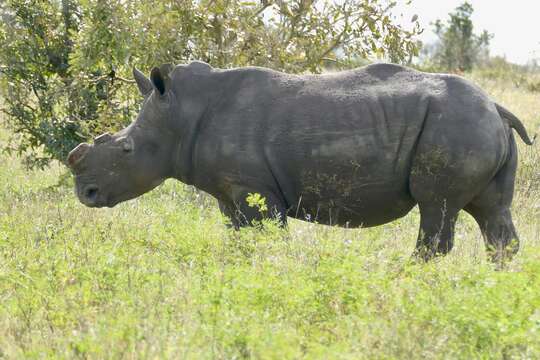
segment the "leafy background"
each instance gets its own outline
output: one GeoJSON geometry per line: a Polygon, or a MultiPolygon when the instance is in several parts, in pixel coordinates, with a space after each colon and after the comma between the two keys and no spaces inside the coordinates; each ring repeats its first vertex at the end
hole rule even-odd
{"type": "MultiPolygon", "coordinates": [[[[385,226],[355,230],[321,226],[292,220],[287,232],[268,222],[263,230],[248,229],[233,234],[225,228],[214,199],[172,180],[144,196],[111,209],[96,211],[83,207],[73,194],[71,177],[60,187],[57,180],[65,178],[66,168],[60,163],[74,144],[107,130],[116,130],[134,118],[140,99],[130,78],[133,65],[147,71],[156,64],[202,59],[218,67],[261,65],[296,73],[328,71],[363,64],[367,56],[409,63],[419,46],[414,36],[419,30],[413,21],[409,32],[394,25],[390,14],[392,2],[372,1],[325,2],[321,1],[166,1],[8,0],[0,3],[0,92],[0,149],[0,167],[0,358],[150,358],[221,359],[264,358],[419,359],[540,359],[540,154],[538,146],[528,147],[518,142],[520,156],[513,212],[522,245],[518,256],[501,272],[486,261],[481,236],[473,219],[464,213],[456,226],[456,246],[449,256],[427,264],[410,264],[409,259],[418,230],[419,211],[385,226]]],[[[538,66],[522,67],[489,56],[489,38],[473,31],[470,7],[464,5],[439,24],[439,43],[424,47],[411,64],[426,70],[458,72],[477,84],[499,102],[515,111],[529,130],[540,127],[538,66]],[[473,47],[482,38],[482,52],[473,47]]]]}
{"type": "Polygon", "coordinates": [[[418,24],[412,21],[410,29],[405,29],[393,23],[390,11],[395,4],[391,1],[355,0],[335,1],[299,0],[291,1],[267,0],[258,2],[219,0],[146,1],[140,0],[8,0],[0,6],[3,22],[0,28],[0,59],[5,97],[5,111],[11,131],[17,135],[9,149],[25,155],[29,166],[43,167],[53,159],[64,160],[67,152],[80,142],[108,130],[114,130],[132,121],[138,109],[139,98],[131,81],[131,69],[136,66],[146,71],[163,63],[184,63],[194,59],[202,60],[221,68],[250,65],[264,66],[293,73],[322,71],[324,67],[340,68],[349,67],[369,55],[386,56],[393,61],[404,61],[417,53],[419,44],[413,38],[419,31],[418,24]]]}

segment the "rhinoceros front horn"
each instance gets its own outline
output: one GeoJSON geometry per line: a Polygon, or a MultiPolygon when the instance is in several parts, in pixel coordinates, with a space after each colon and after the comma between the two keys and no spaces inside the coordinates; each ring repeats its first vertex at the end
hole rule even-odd
{"type": "Polygon", "coordinates": [[[81,143],[70,152],[67,159],[68,165],[72,168],[84,158],[84,157],[90,149],[91,147],[89,144],[85,143],[81,143]]]}

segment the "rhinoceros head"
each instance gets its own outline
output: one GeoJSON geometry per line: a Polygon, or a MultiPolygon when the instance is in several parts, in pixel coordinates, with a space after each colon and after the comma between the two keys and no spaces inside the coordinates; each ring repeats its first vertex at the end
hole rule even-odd
{"type": "Polygon", "coordinates": [[[126,128],[114,134],[106,133],[95,138],[93,144],[84,143],[80,144],[70,152],[67,162],[75,176],[76,194],[82,203],[91,207],[113,206],[120,202],[136,197],[152,189],[172,175],[173,159],[177,141],[170,131],[168,126],[175,111],[172,99],[175,95],[169,85],[169,77],[170,65],[152,69],[150,80],[134,68],[134,76],[139,89],[145,98],[142,108],[135,121],[126,128]]]}

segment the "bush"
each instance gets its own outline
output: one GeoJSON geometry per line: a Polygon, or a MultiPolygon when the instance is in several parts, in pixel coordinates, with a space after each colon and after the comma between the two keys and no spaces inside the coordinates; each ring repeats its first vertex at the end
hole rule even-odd
{"type": "Polygon", "coordinates": [[[16,136],[9,149],[27,156],[29,166],[46,166],[51,159],[63,160],[70,149],[79,142],[107,130],[113,130],[127,123],[135,116],[139,99],[130,77],[133,65],[146,70],[164,62],[181,63],[199,58],[217,67],[258,65],[291,72],[320,72],[324,66],[347,67],[356,59],[370,55],[385,56],[393,61],[402,61],[418,52],[414,37],[419,31],[418,23],[413,22],[409,31],[393,23],[389,12],[395,4],[391,1],[357,0],[338,1],[300,0],[291,1],[265,0],[258,2],[222,0],[208,1],[178,1],[168,0],[149,2],[142,0],[8,0],[0,6],[0,15],[4,20],[0,28],[0,62],[8,123],[16,136]]]}

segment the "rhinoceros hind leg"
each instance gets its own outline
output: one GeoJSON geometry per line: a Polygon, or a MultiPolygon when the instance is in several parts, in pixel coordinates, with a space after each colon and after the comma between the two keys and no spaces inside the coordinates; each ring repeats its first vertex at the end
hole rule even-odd
{"type": "Polygon", "coordinates": [[[481,182],[486,175],[473,171],[467,171],[467,163],[454,153],[452,149],[428,144],[421,147],[421,152],[415,156],[409,180],[409,187],[412,197],[417,201],[421,216],[419,233],[414,256],[427,261],[436,256],[446,255],[453,248],[454,230],[459,211],[475,196],[474,189],[475,185],[481,182]]]}
{"type": "Polygon", "coordinates": [[[519,251],[519,238],[513,223],[511,213],[509,208],[490,209],[483,209],[470,205],[465,208],[475,219],[479,225],[485,242],[487,255],[491,261],[500,265],[509,260],[519,251]]]}
{"type": "Polygon", "coordinates": [[[487,253],[490,260],[501,265],[505,260],[509,260],[516,254],[519,249],[519,239],[513,223],[510,208],[513,197],[515,177],[517,162],[517,151],[513,135],[511,135],[509,152],[507,161],[483,191],[468,204],[465,208],[476,220],[481,230],[486,246],[487,253]]]}
{"type": "Polygon", "coordinates": [[[490,260],[501,265],[507,260],[509,260],[516,254],[519,249],[519,239],[512,221],[512,216],[510,209],[514,192],[514,183],[516,174],[517,162],[517,151],[514,136],[510,134],[509,142],[510,142],[509,150],[507,159],[505,163],[482,192],[471,201],[465,208],[468,213],[472,215],[480,227],[486,246],[487,253],[490,260]]]}
{"type": "Polygon", "coordinates": [[[426,261],[428,261],[436,256],[446,255],[453,248],[453,243],[455,223],[460,209],[448,206],[444,203],[439,205],[431,204],[427,205],[419,204],[421,219],[420,228],[417,242],[413,257],[426,261]]]}

